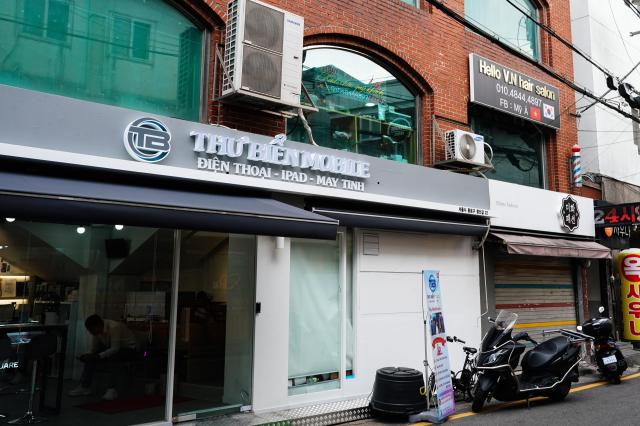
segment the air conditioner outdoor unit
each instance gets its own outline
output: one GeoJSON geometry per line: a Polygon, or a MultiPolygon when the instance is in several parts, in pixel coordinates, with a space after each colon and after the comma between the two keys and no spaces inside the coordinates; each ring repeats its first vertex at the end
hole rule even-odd
{"type": "Polygon", "coordinates": [[[445,156],[446,160],[453,160],[475,165],[486,165],[485,158],[485,148],[484,136],[457,129],[445,133],[445,156]]]}
{"type": "Polygon", "coordinates": [[[225,45],[222,97],[227,99],[256,104],[282,104],[294,107],[300,106],[304,22],[303,18],[259,1],[251,0],[233,0],[228,3],[228,16],[225,45]]]}

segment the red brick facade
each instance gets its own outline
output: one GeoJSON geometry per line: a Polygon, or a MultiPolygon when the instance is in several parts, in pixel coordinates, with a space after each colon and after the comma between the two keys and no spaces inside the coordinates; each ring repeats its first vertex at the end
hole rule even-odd
{"type": "MultiPolygon", "coordinates": [[[[577,141],[574,91],[527,61],[506,51],[483,37],[468,30],[423,0],[418,8],[397,0],[265,0],[270,4],[303,16],[305,20],[305,45],[332,44],[350,47],[374,57],[406,79],[420,96],[421,104],[420,140],[423,165],[432,165],[432,147],[435,146],[435,159],[442,159],[444,154],[442,142],[432,138],[432,116],[436,117],[439,127],[443,130],[469,127],[469,84],[468,69],[469,53],[476,53],[560,88],[561,130],[546,132],[546,170],[547,188],[554,191],[573,192],[579,195],[594,196],[594,192],[571,188],[569,160],[572,147],[577,141]]],[[[271,115],[235,106],[219,105],[212,97],[213,53],[211,60],[209,121],[261,134],[273,134],[284,129],[285,121],[271,115]]],[[[183,0],[185,6],[204,19],[212,33],[211,53],[222,40],[227,2],[219,0],[183,0]]],[[[544,31],[540,31],[542,63],[568,79],[573,80],[572,51],[544,31]]],[[[541,20],[567,40],[571,40],[570,2],[557,0],[538,0],[541,20]]],[[[447,0],[445,5],[464,15],[464,0],[447,0]]]]}

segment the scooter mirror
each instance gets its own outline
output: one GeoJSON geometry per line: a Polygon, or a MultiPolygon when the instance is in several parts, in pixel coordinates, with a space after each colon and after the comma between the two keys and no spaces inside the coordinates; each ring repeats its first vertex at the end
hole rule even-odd
{"type": "Polygon", "coordinates": [[[600,306],[598,309],[598,310],[600,314],[604,313],[605,309],[603,306],[600,306]]]}

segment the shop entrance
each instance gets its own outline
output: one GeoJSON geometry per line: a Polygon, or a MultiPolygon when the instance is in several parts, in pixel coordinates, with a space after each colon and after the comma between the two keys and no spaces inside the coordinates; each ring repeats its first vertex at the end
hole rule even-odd
{"type": "Polygon", "coordinates": [[[237,410],[251,402],[255,243],[255,237],[205,232],[96,224],[83,226],[1,219],[0,227],[0,352],[0,360],[8,359],[12,368],[0,369],[0,412],[10,419],[19,418],[25,413],[32,395],[35,414],[47,418],[47,425],[86,425],[88,418],[93,426],[137,424],[164,420],[169,409],[175,416],[185,413],[194,416],[222,408],[237,410]],[[30,384],[35,371],[36,385],[33,391],[30,384]],[[166,402],[172,392],[174,397],[169,407],[166,402]],[[177,275],[175,265],[179,256],[180,260],[177,275]]]}
{"type": "Polygon", "coordinates": [[[175,401],[186,401],[182,404],[175,403],[173,411],[174,419],[179,420],[202,416],[221,410],[238,410],[251,404],[252,362],[255,296],[255,237],[250,236],[197,231],[182,231],[179,278],[174,389],[175,401]]]}

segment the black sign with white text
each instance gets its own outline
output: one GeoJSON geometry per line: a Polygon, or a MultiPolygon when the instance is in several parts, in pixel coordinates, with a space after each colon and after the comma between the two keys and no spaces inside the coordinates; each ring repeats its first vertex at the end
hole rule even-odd
{"type": "Polygon", "coordinates": [[[605,206],[599,206],[594,208],[595,220],[595,225],[597,228],[608,227],[618,227],[628,225],[640,225],[640,203],[629,203],[627,204],[605,206]]]}
{"type": "Polygon", "coordinates": [[[545,83],[497,63],[474,54],[470,54],[469,62],[470,74],[470,101],[547,126],[560,129],[560,118],[559,89],[549,84],[545,83]]]}

